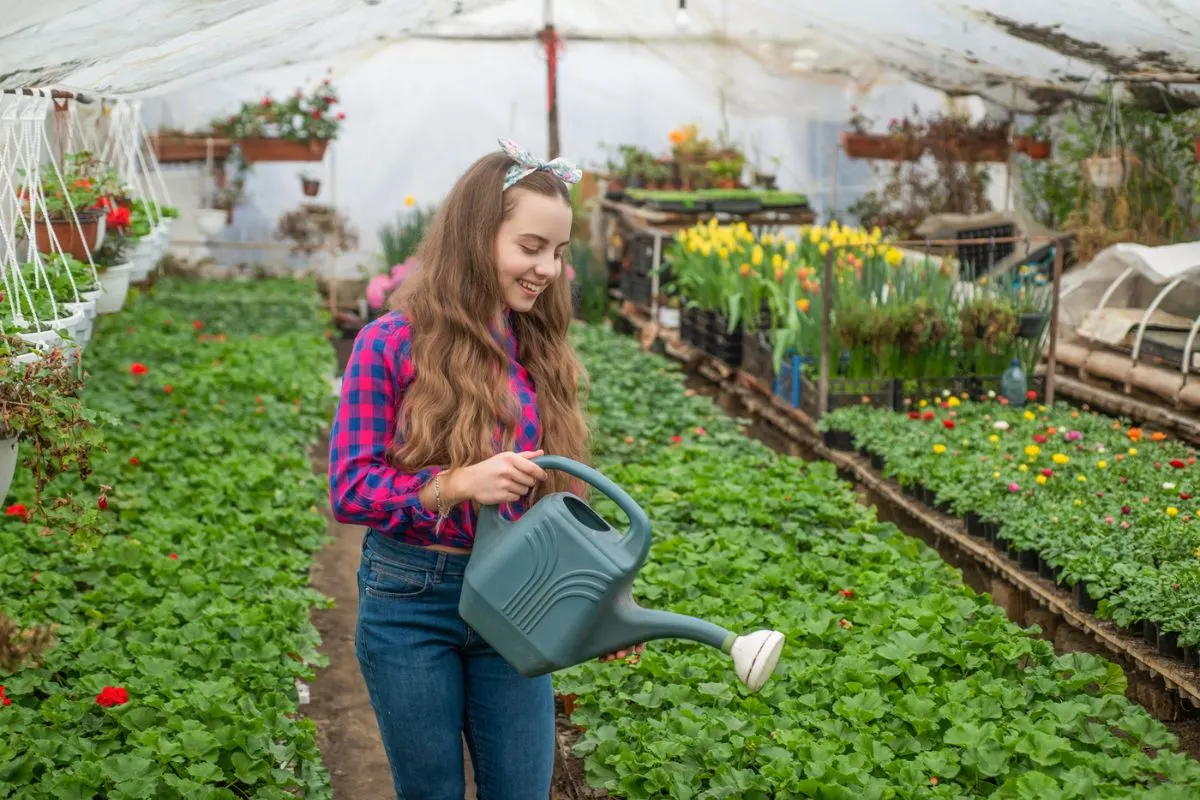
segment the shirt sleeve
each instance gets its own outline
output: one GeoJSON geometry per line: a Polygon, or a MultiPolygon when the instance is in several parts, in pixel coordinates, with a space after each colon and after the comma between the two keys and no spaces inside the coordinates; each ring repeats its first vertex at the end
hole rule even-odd
{"type": "Polygon", "coordinates": [[[430,527],[436,522],[436,513],[425,510],[419,498],[419,491],[441,468],[431,468],[409,473],[398,470],[387,463],[386,454],[395,434],[397,412],[405,386],[411,377],[408,328],[405,322],[383,317],[365,326],[358,334],[343,377],[338,407],[330,434],[329,478],[331,507],[334,518],[342,523],[363,525],[382,531],[430,527]]]}

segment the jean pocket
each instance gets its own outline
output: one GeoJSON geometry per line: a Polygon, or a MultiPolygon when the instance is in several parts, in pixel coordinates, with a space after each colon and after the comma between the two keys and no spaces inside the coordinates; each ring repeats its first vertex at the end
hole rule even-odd
{"type": "Polygon", "coordinates": [[[383,599],[412,599],[424,594],[432,587],[429,573],[423,570],[382,560],[375,556],[370,559],[364,582],[365,593],[371,597],[383,599]]]}

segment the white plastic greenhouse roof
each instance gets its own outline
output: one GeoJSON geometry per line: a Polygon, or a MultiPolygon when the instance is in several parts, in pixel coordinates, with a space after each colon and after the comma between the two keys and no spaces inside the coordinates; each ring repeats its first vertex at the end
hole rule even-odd
{"type": "MultiPolygon", "coordinates": [[[[833,73],[864,85],[893,72],[952,94],[976,94],[1008,109],[1031,111],[1071,96],[1096,96],[1108,78],[1138,76],[1133,94],[1146,105],[1200,104],[1187,76],[1200,75],[1200,7],[1160,0],[969,0],[687,0],[687,26],[677,20],[678,0],[554,0],[554,22],[566,40],[613,40],[657,50],[696,41],[721,42],[752,56],[771,74],[833,73]],[[1152,75],[1166,80],[1146,83],[1152,75]]],[[[416,36],[454,39],[532,39],[544,23],[544,0],[74,0],[9,1],[0,22],[0,88],[52,86],[110,94],[152,94],[235,74],[345,55],[364,59],[388,44],[416,36]]]]}

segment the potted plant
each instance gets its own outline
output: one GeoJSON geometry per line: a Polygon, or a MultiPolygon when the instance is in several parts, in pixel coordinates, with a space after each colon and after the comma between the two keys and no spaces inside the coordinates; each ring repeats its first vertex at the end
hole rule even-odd
{"type": "Polygon", "coordinates": [[[1008,123],[1000,120],[985,120],[977,124],[973,123],[965,116],[957,114],[937,115],[928,121],[926,133],[929,148],[943,158],[969,163],[992,162],[1004,162],[1008,160],[1011,146],[1008,140],[1008,123]]]}
{"type": "MultiPolygon", "coordinates": [[[[59,172],[39,170],[40,187],[24,185],[17,190],[27,221],[31,205],[34,212],[34,240],[38,252],[48,253],[54,250],[50,235],[51,231],[61,250],[79,259],[86,259],[88,250],[98,246],[104,235],[104,209],[99,205],[103,196],[100,182],[88,174],[88,168],[96,163],[89,153],[81,151],[67,155],[61,169],[62,176],[60,181],[59,172]]],[[[24,235],[28,233],[23,225],[18,227],[19,234],[24,235]]],[[[27,173],[21,169],[20,174],[27,178],[27,173]]]]}
{"type": "Polygon", "coordinates": [[[338,101],[337,93],[330,79],[326,78],[307,95],[298,88],[290,98],[277,100],[268,95],[254,103],[246,103],[233,115],[212,121],[212,129],[218,135],[238,140],[242,158],[249,163],[264,161],[321,161],[329,142],[337,137],[346,114],[334,109],[338,101]]]}
{"type": "Polygon", "coordinates": [[[886,135],[868,133],[868,127],[873,122],[860,112],[856,106],[851,106],[852,115],[849,121],[851,130],[842,132],[842,147],[849,158],[878,159],[900,161],[913,161],[919,158],[924,150],[924,143],[919,124],[913,122],[907,118],[890,120],[886,135]]]}
{"type": "Polygon", "coordinates": [[[96,303],[96,314],[105,315],[116,313],[122,309],[126,299],[132,272],[132,265],[129,258],[129,253],[135,243],[134,239],[128,236],[123,229],[117,229],[113,235],[107,236],[103,244],[92,254],[100,285],[99,294],[86,293],[84,297],[92,297],[96,303]]]}
{"type": "Polygon", "coordinates": [[[304,195],[310,197],[315,197],[319,194],[320,188],[320,180],[309,173],[305,172],[300,174],[300,178],[304,195]]]}
{"type": "Polygon", "coordinates": [[[206,162],[211,158],[215,162],[223,162],[229,155],[233,146],[233,140],[215,136],[212,130],[191,132],[174,129],[160,129],[148,137],[150,145],[159,163],[175,163],[206,162]]]}
{"type": "Polygon", "coordinates": [[[358,247],[358,235],[347,219],[332,207],[315,204],[306,204],[297,209],[285,213],[278,219],[275,237],[282,240],[292,240],[292,253],[310,256],[317,251],[338,252],[350,252],[358,247]]]}
{"type": "Polygon", "coordinates": [[[771,168],[770,172],[763,172],[760,167],[756,166],[753,172],[753,185],[757,188],[766,191],[774,191],[778,189],[777,181],[778,171],[781,162],[781,158],[777,156],[770,157],[771,164],[771,168]]]}

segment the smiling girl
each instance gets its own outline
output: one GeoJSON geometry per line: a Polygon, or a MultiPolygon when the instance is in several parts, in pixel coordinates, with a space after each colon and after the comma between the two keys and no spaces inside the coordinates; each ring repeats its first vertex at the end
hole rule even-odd
{"type": "Polygon", "coordinates": [[[580,171],[559,159],[545,164],[502,139],[502,150],[479,159],[451,188],[420,248],[419,267],[392,299],[393,310],[361,329],[346,369],[331,438],[330,491],[333,514],[341,522],[367,526],[359,572],[357,652],[401,800],[462,800],[465,788],[461,742],[465,734],[481,800],[547,800],[554,754],[553,690],[550,677],[523,678],[459,618],[458,605],[479,505],[499,505],[505,518],[515,519],[547,492],[576,490],[568,475],[545,472],[530,460],[547,452],[586,462],[589,439],[578,396],[583,370],[567,338],[572,317],[569,282],[562,277],[573,219],[567,184],[580,180],[580,171]]]}

